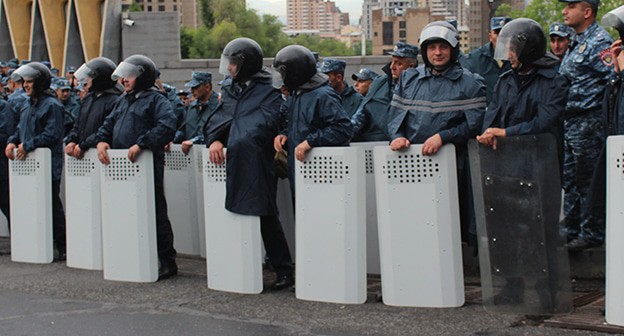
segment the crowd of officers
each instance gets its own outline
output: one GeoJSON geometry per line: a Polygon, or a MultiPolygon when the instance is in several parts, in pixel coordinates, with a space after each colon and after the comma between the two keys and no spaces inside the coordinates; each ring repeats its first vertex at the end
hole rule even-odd
{"type": "MultiPolygon", "coordinates": [[[[382,74],[364,68],[350,76],[355,86],[347,84],[344,61],[325,58],[321,64],[313,52],[299,45],[286,46],[276,54],[272,69],[264,67],[262,47],[248,37],[232,40],[223,50],[219,71],[224,77],[219,95],[213,90],[211,73],[196,71],[186,85],[192,96],[160,82],[158,69],[148,57],[133,54],[118,65],[101,56],[84,63],[79,69],[68,68],[64,79],[45,62],[4,63],[0,70],[7,99],[0,100],[0,138],[6,149],[2,159],[0,208],[9,219],[7,159],[24,159],[30,151],[44,147],[52,150],[54,240],[58,260],[65,257],[65,219],[59,193],[64,154],[80,159],[87,150],[96,150],[101,163],[110,164],[107,149],[128,149],[128,159],[134,162],[144,149],[154,153],[156,217],[160,280],[177,274],[173,237],[163,190],[164,154],[172,143],[180,143],[186,154],[194,144],[208,147],[212,163],[227,165],[225,209],[238,214],[259,216],[268,260],[279,277],[272,287],[276,291],[294,285],[293,264],[279,219],[276,201],[276,152],[287,154],[287,171],[294,196],[294,160],[304,160],[307,152],[314,147],[347,145],[352,141],[388,141],[392,150],[402,150],[413,144],[422,144],[422,156],[435,155],[444,144],[453,143],[456,151],[463,239],[473,241],[476,233],[467,158],[467,141],[471,138],[495,149],[500,137],[550,132],[559,144],[565,199],[565,225],[570,250],[601,245],[604,238],[604,168],[593,169],[604,160],[604,136],[622,132],[617,114],[624,111],[624,93],[620,86],[624,56],[621,52],[621,38],[615,42],[595,20],[600,0],[559,0],[566,3],[562,23],[553,23],[547,35],[533,19],[496,17],[491,20],[490,42],[466,55],[460,54],[458,29],[451,22],[437,21],[424,26],[417,46],[398,41],[382,74]],[[552,53],[547,51],[548,35],[552,53]]],[[[603,21],[624,35],[624,5],[606,15],[603,21]]]]}

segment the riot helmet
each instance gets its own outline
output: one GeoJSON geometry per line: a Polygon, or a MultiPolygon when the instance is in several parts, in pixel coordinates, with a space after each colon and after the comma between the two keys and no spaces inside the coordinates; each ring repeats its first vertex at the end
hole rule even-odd
{"type": "Polygon", "coordinates": [[[427,56],[427,46],[432,43],[443,41],[449,44],[452,50],[449,65],[457,63],[459,52],[459,35],[457,29],[450,23],[446,21],[436,21],[430,23],[424,27],[421,33],[419,41],[420,45],[421,54],[424,62],[427,67],[433,67],[427,56]]]}
{"type": "Polygon", "coordinates": [[[604,15],[601,21],[601,24],[606,27],[611,27],[617,30],[619,34],[620,38],[624,38],[624,5],[619,7],[609,12],[604,15]]]}
{"type": "Polygon", "coordinates": [[[34,96],[39,96],[46,90],[50,89],[51,81],[52,76],[50,70],[44,65],[38,62],[32,62],[21,66],[16,70],[12,73],[11,78],[16,82],[21,80],[26,81],[33,81],[33,90],[34,96]]]}
{"type": "Polygon", "coordinates": [[[247,38],[238,38],[229,42],[223,50],[219,69],[219,72],[224,75],[232,75],[234,80],[237,81],[247,79],[261,70],[263,66],[263,51],[259,44],[254,40],[247,38]],[[236,66],[236,70],[235,73],[230,73],[228,69],[232,65],[236,66]]]}
{"type": "Polygon", "coordinates": [[[111,80],[116,81],[121,78],[136,78],[135,86],[132,91],[137,92],[150,88],[154,85],[156,78],[156,67],[152,60],[145,56],[141,55],[131,55],[119,64],[111,75],[111,80]]]}
{"type": "Polygon", "coordinates": [[[277,53],[274,60],[273,67],[276,73],[274,75],[279,76],[286,87],[290,90],[294,90],[310,80],[317,72],[316,62],[313,53],[308,49],[299,45],[291,45],[283,48],[277,53]]]}
{"type": "Polygon", "coordinates": [[[80,82],[85,82],[89,77],[92,81],[88,91],[96,92],[100,92],[108,89],[114,86],[116,83],[111,77],[116,67],[115,63],[111,60],[105,57],[97,57],[85,63],[76,71],[74,75],[80,82]]]}
{"type": "Polygon", "coordinates": [[[499,34],[494,55],[494,59],[511,61],[513,66],[513,61],[517,60],[521,63],[518,69],[524,65],[531,64],[540,59],[546,54],[546,47],[547,43],[545,34],[542,28],[536,21],[526,18],[522,18],[513,20],[505,25],[501,30],[499,34]]]}

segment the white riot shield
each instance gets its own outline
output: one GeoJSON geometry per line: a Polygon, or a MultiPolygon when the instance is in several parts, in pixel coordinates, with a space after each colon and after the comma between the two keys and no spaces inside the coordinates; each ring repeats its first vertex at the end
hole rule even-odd
{"type": "Polygon", "coordinates": [[[100,181],[101,167],[95,148],[87,151],[82,159],[78,159],[65,155],[65,178],[66,200],[65,205],[66,217],[67,263],[68,267],[92,270],[103,270],[102,253],[101,195],[100,181]]]}
{"type": "Polygon", "coordinates": [[[108,280],[135,282],[155,282],[158,278],[158,257],[157,252],[154,186],[153,153],[146,151],[141,152],[135,163],[130,162],[127,157],[128,150],[107,150],[111,163],[103,166],[101,171],[102,223],[103,247],[104,278],[108,280]]]}
{"type": "Polygon", "coordinates": [[[8,222],[5,216],[1,213],[0,214],[0,237],[9,237],[10,235],[9,233],[8,222]]]}
{"type": "Polygon", "coordinates": [[[607,138],[607,188],[606,211],[606,254],[605,315],[606,321],[610,324],[624,326],[624,280],[624,246],[622,242],[624,238],[624,196],[624,136],[611,136],[607,138]]]}
{"type": "Polygon", "coordinates": [[[174,242],[174,246],[178,253],[193,255],[200,255],[200,248],[197,204],[196,201],[196,170],[197,164],[195,161],[196,157],[190,152],[186,156],[181,149],[181,145],[176,144],[172,144],[169,151],[165,153],[164,178],[164,190],[168,207],[168,213],[172,226],[173,233],[175,238],[174,242]]]}
{"type": "Polygon", "coordinates": [[[296,191],[296,298],[305,300],[352,304],[358,304],[366,302],[366,224],[365,220],[366,192],[364,162],[364,152],[361,148],[349,147],[314,148],[308,152],[303,162],[296,160],[295,171],[296,191]]]}
{"type": "Polygon", "coordinates": [[[226,165],[216,165],[210,162],[208,149],[204,148],[203,153],[204,177],[204,192],[207,265],[208,288],[221,291],[252,294],[257,294],[263,291],[262,264],[262,242],[260,228],[260,218],[256,216],[246,216],[233,213],[225,209],[226,183],[226,165]]]}
{"type": "Polygon", "coordinates": [[[195,166],[196,164],[195,173],[196,178],[195,185],[195,197],[197,213],[197,218],[198,232],[200,256],[206,259],[206,244],[205,221],[204,196],[203,169],[203,157],[202,150],[206,146],[197,144],[193,146],[189,155],[193,155],[195,159],[195,166]]]}
{"type": "Polygon", "coordinates": [[[567,313],[573,310],[568,257],[559,225],[561,192],[557,143],[551,134],[540,134],[499,138],[496,150],[472,140],[468,144],[478,240],[483,305],[489,309],[519,314],[544,315],[567,313]]]}
{"type": "Polygon", "coordinates": [[[378,147],[374,148],[375,178],[377,193],[377,208],[381,263],[382,294],[384,303],[393,306],[428,307],[455,307],[462,306],[464,302],[464,290],[455,150],[454,146],[450,144],[442,147],[435,156],[425,156],[421,155],[422,145],[412,145],[408,150],[392,151],[389,146],[378,147]]]}
{"type": "Polygon", "coordinates": [[[17,262],[40,263],[52,263],[54,254],[53,239],[52,194],[52,177],[51,154],[49,148],[40,148],[28,153],[26,160],[9,160],[9,168],[11,228],[11,260],[17,262]]]}
{"type": "Polygon", "coordinates": [[[365,159],[364,166],[366,174],[366,226],[367,238],[366,242],[367,266],[367,274],[380,274],[380,263],[379,242],[377,218],[376,190],[375,183],[375,173],[373,157],[374,153],[373,149],[378,146],[388,146],[388,142],[355,142],[350,145],[363,148],[365,153],[365,159]]]}

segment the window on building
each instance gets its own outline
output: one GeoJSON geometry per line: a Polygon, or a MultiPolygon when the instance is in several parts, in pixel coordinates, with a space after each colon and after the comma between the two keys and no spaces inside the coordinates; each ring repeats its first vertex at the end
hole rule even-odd
{"type": "Polygon", "coordinates": [[[174,4],[173,7],[173,11],[177,11],[178,9],[177,10],[177,5],[174,4]]]}
{"type": "Polygon", "coordinates": [[[404,30],[400,30],[399,33],[399,37],[402,38],[406,38],[406,31],[404,30]]]}
{"type": "Polygon", "coordinates": [[[374,32],[374,37],[377,37],[378,36],[378,32],[374,32]]]}
{"type": "Polygon", "coordinates": [[[152,10],[152,6],[150,5],[151,6],[147,6],[147,11],[151,12],[152,10]]]}
{"type": "Polygon", "coordinates": [[[383,22],[382,32],[383,44],[386,45],[390,45],[394,44],[394,41],[393,22],[389,21],[391,22],[383,22]]]}
{"type": "Polygon", "coordinates": [[[164,12],[165,10],[165,6],[163,5],[159,5],[158,7],[158,11],[160,12],[164,12]]]}
{"type": "Polygon", "coordinates": [[[406,29],[406,22],[404,21],[400,21],[399,24],[399,28],[402,29],[406,29]]]}

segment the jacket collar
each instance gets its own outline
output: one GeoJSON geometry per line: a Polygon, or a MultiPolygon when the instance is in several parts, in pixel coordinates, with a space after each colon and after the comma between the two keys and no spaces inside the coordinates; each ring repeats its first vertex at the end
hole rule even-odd
{"type": "Polygon", "coordinates": [[[419,79],[429,77],[436,77],[438,76],[447,78],[453,81],[457,80],[461,77],[463,73],[463,69],[458,64],[453,64],[442,73],[437,75],[432,73],[430,68],[423,65],[421,69],[419,69],[419,79]]]}

